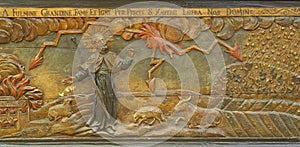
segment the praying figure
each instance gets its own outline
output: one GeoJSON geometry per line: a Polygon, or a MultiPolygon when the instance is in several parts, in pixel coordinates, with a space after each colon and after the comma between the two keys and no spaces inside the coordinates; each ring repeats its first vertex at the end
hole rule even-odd
{"type": "Polygon", "coordinates": [[[94,96],[95,100],[92,115],[87,122],[87,125],[92,128],[93,132],[104,131],[111,134],[115,133],[115,126],[117,119],[118,105],[118,101],[116,96],[114,92],[114,88],[112,80],[112,71],[116,72],[118,71],[127,69],[131,64],[133,59],[134,53],[133,49],[128,49],[128,56],[124,59],[115,59],[117,58],[116,54],[110,51],[106,45],[105,37],[101,33],[97,33],[93,35],[91,42],[92,42],[90,49],[93,53],[86,62],[81,65],[79,72],[75,76],[65,80],[65,82],[71,83],[80,81],[90,76],[94,81],[96,88],[94,96]]]}

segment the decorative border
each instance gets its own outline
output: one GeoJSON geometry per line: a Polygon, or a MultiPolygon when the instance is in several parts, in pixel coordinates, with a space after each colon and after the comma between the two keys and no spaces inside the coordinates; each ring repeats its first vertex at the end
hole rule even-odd
{"type": "Polygon", "coordinates": [[[115,9],[99,8],[22,8],[2,7],[0,10],[0,17],[62,17],[116,17],[151,17],[155,16],[166,17],[208,17],[206,16],[213,17],[238,16],[300,16],[300,7],[293,7],[271,8],[119,8],[115,9]]]}

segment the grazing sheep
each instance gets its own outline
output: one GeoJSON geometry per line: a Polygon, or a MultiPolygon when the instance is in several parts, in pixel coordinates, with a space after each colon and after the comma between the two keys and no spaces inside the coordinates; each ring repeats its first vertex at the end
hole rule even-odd
{"type": "Polygon", "coordinates": [[[147,124],[151,126],[155,123],[156,119],[160,124],[163,121],[165,121],[165,118],[160,108],[159,108],[155,106],[144,106],[146,107],[141,107],[134,115],[134,122],[137,123],[138,126],[143,123],[147,124]]]}

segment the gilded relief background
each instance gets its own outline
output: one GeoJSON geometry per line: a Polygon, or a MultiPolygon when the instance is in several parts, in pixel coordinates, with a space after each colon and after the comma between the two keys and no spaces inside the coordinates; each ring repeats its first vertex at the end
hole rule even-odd
{"type": "MultiPolygon", "coordinates": [[[[192,17],[68,17],[0,18],[0,83],[0,133],[1,138],[11,138],[22,137],[27,138],[60,137],[69,138],[76,137],[80,138],[144,136],[151,137],[165,136],[192,137],[299,137],[299,100],[300,96],[299,39],[299,18],[293,16],[238,16],[218,17],[214,16],[192,17]],[[104,97],[117,98],[117,104],[112,109],[117,111],[116,118],[112,121],[110,108],[104,97]],[[88,75],[86,79],[76,82],[77,72],[88,75]],[[94,72],[87,63],[100,68],[94,72]]],[[[190,11],[189,13],[199,13],[199,11],[190,11]]],[[[48,12],[49,16],[57,12],[48,12]]],[[[258,11],[263,15],[264,11],[258,11]]],[[[229,13],[238,13],[233,11],[229,13]]]]}

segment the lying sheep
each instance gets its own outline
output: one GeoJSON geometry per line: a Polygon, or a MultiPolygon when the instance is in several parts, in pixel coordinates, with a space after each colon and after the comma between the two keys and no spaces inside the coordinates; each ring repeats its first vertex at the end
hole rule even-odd
{"type": "Polygon", "coordinates": [[[182,115],[180,116],[176,119],[175,124],[178,124],[180,120],[187,122],[188,128],[198,128],[205,127],[203,128],[215,127],[219,125],[221,123],[222,119],[221,115],[219,111],[215,109],[202,108],[197,106],[190,102],[190,101],[192,97],[190,96],[189,98],[178,101],[180,102],[175,106],[174,110],[176,111],[174,112],[182,115]]]}
{"type": "Polygon", "coordinates": [[[61,104],[56,105],[51,107],[48,112],[48,117],[51,122],[53,120],[56,121],[62,118],[63,117],[69,117],[71,116],[73,112],[72,103],[73,100],[71,99],[65,99],[63,103],[61,104]]]}
{"type": "Polygon", "coordinates": [[[138,126],[143,123],[147,124],[151,126],[155,123],[156,119],[160,124],[163,121],[165,121],[165,118],[163,113],[160,108],[159,108],[155,106],[144,106],[146,107],[141,107],[134,115],[134,122],[137,123],[138,126]]]}

